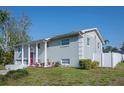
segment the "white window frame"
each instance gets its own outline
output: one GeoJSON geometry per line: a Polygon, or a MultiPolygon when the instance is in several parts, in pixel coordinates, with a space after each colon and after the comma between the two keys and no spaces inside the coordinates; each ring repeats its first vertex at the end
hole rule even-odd
{"type": "Polygon", "coordinates": [[[70,65],[70,59],[66,58],[67,59],[61,59],[61,64],[64,65],[70,65]],[[63,63],[63,60],[66,60],[67,61],[68,59],[69,63],[63,63]]]}

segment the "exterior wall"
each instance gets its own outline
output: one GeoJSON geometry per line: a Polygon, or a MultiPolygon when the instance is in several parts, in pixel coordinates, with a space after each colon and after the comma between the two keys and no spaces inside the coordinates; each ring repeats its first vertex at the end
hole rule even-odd
{"type": "Polygon", "coordinates": [[[24,64],[26,64],[27,66],[28,62],[28,46],[24,46],[24,64]]]}
{"type": "Polygon", "coordinates": [[[79,59],[84,59],[84,40],[83,35],[79,35],[78,45],[79,47],[79,59]]]}
{"type": "Polygon", "coordinates": [[[93,53],[102,53],[102,43],[98,37],[95,31],[87,33],[86,33],[83,35],[84,39],[83,37],[84,43],[84,52],[83,50],[84,54],[84,58],[87,59],[92,59],[93,55],[93,53]],[[87,38],[91,39],[90,40],[89,45],[87,45],[87,38]],[[99,49],[98,46],[98,42],[99,44],[99,49]]]}
{"type": "Polygon", "coordinates": [[[44,61],[44,44],[42,43],[40,43],[40,48],[38,50],[38,61],[39,63],[43,63],[44,61]]]}
{"type": "Polygon", "coordinates": [[[64,59],[70,59],[70,65],[68,66],[77,67],[78,65],[79,60],[78,51],[78,36],[73,36],[75,37],[69,37],[70,44],[68,45],[61,45],[61,40],[64,39],[64,38],[48,42],[48,51],[47,49],[48,53],[47,51],[47,57],[50,62],[60,62],[61,64],[61,60],[64,59]]]}
{"type": "MultiPolygon", "coordinates": [[[[102,44],[95,31],[91,32],[89,32],[82,35],[73,36],[59,39],[48,41],[47,54],[47,60],[50,62],[60,62],[61,64],[61,60],[64,59],[70,59],[70,65],[68,66],[77,67],[79,66],[79,59],[92,59],[93,57],[93,53],[102,53],[102,44]],[[61,45],[62,40],[68,38],[70,42],[69,45],[61,45]],[[87,38],[90,38],[90,45],[87,45],[87,38]],[[99,49],[97,45],[98,41],[100,45],[99,47],[99,49]]],[[[42,41],[40,44],[40,48],[38,48],[38,62],[43,63],[44,61],[44,44],[42,41]]],[[[36,56],[36,44],[31,44],[30,47],[30,52],[33,52],[33,63],[35,63],[36,59],[35,60],[36,56]]],[[[28,47],[26,44],[24,47],[24,63],[27,64],[28,60],[28,47]]],[[[17,47],[15,54],[17,54],[16,57],[17,63],[21,63],[21,52],[20,50],[19,52],[17,47]]]]}

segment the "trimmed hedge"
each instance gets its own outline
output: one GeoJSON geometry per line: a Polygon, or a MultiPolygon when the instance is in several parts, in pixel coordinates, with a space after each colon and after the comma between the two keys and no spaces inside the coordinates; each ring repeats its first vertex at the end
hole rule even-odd
{"type": "Polygon", "coordinates": [[[90,59],[81,59],[79,62],[80,68],[83,69],[88,69],[86,70],[97,68],[99,66],[99,62],[95,61],[92,62],[90,59]]]}

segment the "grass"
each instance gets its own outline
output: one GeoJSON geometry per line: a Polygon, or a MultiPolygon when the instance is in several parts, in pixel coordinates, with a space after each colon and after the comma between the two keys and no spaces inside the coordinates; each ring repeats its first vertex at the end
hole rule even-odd
{"type": "Polygon", "coordinates": [[[116,68],[100,68],[88,70],[85,70],[73,68],[64,68],[60,67],[48,68],[29,68],[25,69],[29,72],[29,75],[23,78],[16,80],[11,80],[6,83],[6,85],[11,85],[23,86],[21,85],[30,86],[45,86],[49,85],[53,86],[53,85],[57,86],[64,85],[72,85],[70,86],[76,85],[81,86],[86,85],[84,86],[93,85],[101,85],[99,86],[108,85],[124,85],[124,63],[120,63],[122,64],[118,64],[116,68]]]}

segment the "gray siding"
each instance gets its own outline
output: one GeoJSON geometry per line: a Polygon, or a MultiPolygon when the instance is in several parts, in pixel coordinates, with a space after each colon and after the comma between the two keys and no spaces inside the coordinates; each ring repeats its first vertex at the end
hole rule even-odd
{"type": "Polygon", "coordinates": [[[41,63],[45,62],[44,61],[44,44],[42,43],[40,43],[40,48],[38,50],[38,61],[41,63]]]}
{"type": "Polygon", "coordinates": [[[49,61],[54,62],[60,62],[61,64],[61,60],[64,59],[70,59],[70,65],[68,66],[76,67],[74,66],[78,66],[79,57],[78,54],[78,36],[74,36],[76,37],[69,37],[70,43],[69,45],[61,45],[61,40],[63,39],[53,40],[55,41],[50,41],[48,44],[49,47],[48,48],[47,56],[48,56],[49,61]]]}
{"type": "Polygon", "coordinates": [[[84,36],[83,40],[84,38],[84,58],[87,59],[92,59],[93,55],[93,53],[101,53],[102,51],[102,43],[97,35],[95,31],[89,33],[87,33],[82,36],[84,36]],[[90,45],[87,45],[87,38],[90,38],[90,43],[89,41],[90,45]],[[99,49],[98,46],[98,42],[99,44],[99,49]]]}

